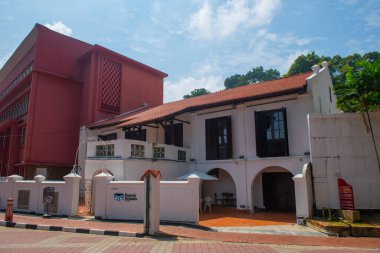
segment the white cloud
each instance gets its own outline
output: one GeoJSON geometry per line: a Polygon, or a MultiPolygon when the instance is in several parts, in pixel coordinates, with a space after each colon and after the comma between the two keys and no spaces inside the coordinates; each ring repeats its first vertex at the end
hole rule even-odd
{"type": "Polygon", "coordinates": [[[46,23],[45,26],[50,29],[59,33],[69,36],[71,36],[73,30],[60,21],[53,21],[52,24],[46,23]]]}
{"type": "Polygon", "coordinates": [[[224,89],[224,82],[222,76],[215,75],[213,76],[207,76],[196,78],[198,77],[187,77],[181,78],[177,81],[165,80],[164,87],[164,101],[167,102],[178,100],[182,99],[184,95],[188,94],[195,89],[204,88],[212,92],[218,91],[224,89]]]}
{"type": "Polygon", "coordinates": [[[380,28],[380,14],[378,13],[372,13],[364,17],[365,22],[366,20],[367,25],[368,25],[375,28],[380,28]]]}
{"type": "Polygon", "coordinates": [[[257,32],[257,34],[251,44],[256,43],[258,39],[260,39],[266,41],[275,42],[287,45],[292,45],[303,46],[311,43],[313,41],[311,40],[319,39],[323,39],[321,38],[306,38],[308,37],[303,38],[299,38],[295,36],[292,34],[275,34],[267,31],[267,29],[262,29],[257,32]]]}
{"type": "Polygon", "coordinates": [[[281,2],[280,0],[228,0],[227,2],[218,6],[213,6],[209,1],[205,1],[198,11],[191,15],[189,25],[189,30],[195,38],[210,40],[217,39],[222,39],[228,37],[238,30],[245,28],[252,28],[270,24],[276,11],[279,7],[281,2]]]}

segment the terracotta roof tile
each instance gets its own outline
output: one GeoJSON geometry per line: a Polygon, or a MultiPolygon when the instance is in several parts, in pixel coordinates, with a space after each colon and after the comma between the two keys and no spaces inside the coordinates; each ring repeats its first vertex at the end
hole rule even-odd
{"type": "Polygon", "coordinates": [[[124,122],[117,127],[135,126],[135,125],[151,123],[169,116],[174,115],[174,116],[185,112],[196,110],[200,108],[208,107],[231,103],[240,101],[257,99],[261,98],[274,96],[286,93],[294,92],[298,91],[306,86],[306,78],[310,76],[311,72],[300,74],[289,77],[279,79],[255,84],[251,84],[231,89],[221,91],[201,96],[181,100],[167,103],[153,108],[135,115],[127,117],[124,122]]]}

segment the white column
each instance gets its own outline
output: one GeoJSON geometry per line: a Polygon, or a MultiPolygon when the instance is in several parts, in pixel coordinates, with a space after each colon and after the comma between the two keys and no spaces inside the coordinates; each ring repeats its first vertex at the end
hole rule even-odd
{"type": "Polygon", "coordinates": [[[44,213],[43,197],[43,193],[42,188],[43,188],[42,184],[46,179],[46,177],[42,175],[36,175],[34,178],[35,181],[37,186],[36,188],[37,192],[37,199],[36,212],[39,213],[44,213]]]}
{"type": "Polygon", "coordinates": [[[312,201],[311,177],[309,164],[305,164],[303,168],[302,174],[298,174],[293,177],[294,184],[295,188],[296,208],[296,216],[302,218],[310,218],[312,214],[312,207],[313,199],[312,201]]]}
{"type": "Polygon", "coordinates": [[[79,197],[79,192],[80,182],[81,176],[75,173],[71,173],[63,177],[65,181],[65,195],[66,195],[63,212],[65,215],[72,216],[76,215],[78,213],[79,197]]]}
{"type": "Polygon", "coordinates": [[[145,184],[144,189],[144,200],[143,198],[144,204],[144,232],[150,235],[154,235],[159,232],[160,220],[160,184],[161,176],[160,172],[156,173],[153,173],[149,170],[143,175],[145,184]],[[147,199],[146,199],[148,195],[149,199],[149,204],[147,207],[147,199]]]}
{"type": "Polygon", "coordinates": [[[106,213],[107,199],[107,192],[108,184],[112,181],[114,177],[110,174],[106,172],[102,172],[94,177],[95,183],[95,191],[92,193],[95,194],[95,217],[101,219],[106,219],[107,217],[106,213]]]}
{"type": "MultiPolygon", "coordinates": [[[[9,188],[8,189],[8,196],[5,197],[8,198],[15,198],[15,197],[17,193],[14,192],[14,187],[17,181],[22,181],[23,179],[23,177],[18,175],[12,175],[7,177],[8,181],[9,188]]],[[[3,200],[6,201],[6,200],[7,199],[3,200]]]]}
{"type": "Polygon", "coordinates": [[[193,208],[193,221],[197,226],[199,223],[199,214],[200,194],[200,185],[201,179],[197,176],[193,175],[195,176],[191,176],[187,179],[189,184],[189,189],[192,193],[192,198],[194,210],[193,208]]]}

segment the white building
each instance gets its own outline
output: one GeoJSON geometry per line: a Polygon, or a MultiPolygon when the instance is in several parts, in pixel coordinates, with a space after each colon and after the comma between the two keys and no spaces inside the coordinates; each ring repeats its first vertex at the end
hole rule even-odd
{"type": "Polygon", "coordinates": [[[327,63],[323,63],[323,69],[315,66],[311,72],[271,81],[254,84],[169,103],[141,112],[136,111],[129,114],[89,125],[81,130],[81,138],[98,137],[104,141],[88,141],[86,151],[81,151],[79,156],[82,163],[82,176],[85,180],[86,203],[89,204],[93,177],[104,168],[113,174],[116,180],[138,180],[146,169],[159,169],[164,180],[174,180],[190,171],[200,171],[219,177],[217,181],[203,181],[201,196],[210,196],[219,204],[231,205],[241,209],[255,210],[254,208],[289,211],[295,210],[295,200],[293,176],[302,172],[303,165],[310,161],[310,150],[307,120],[307,115],[311,113],[336,113],[336,99],[332,90],[332,83],[327,63]],[[223,203],[222,199],[227,197],[228,202],[223,203]]]}

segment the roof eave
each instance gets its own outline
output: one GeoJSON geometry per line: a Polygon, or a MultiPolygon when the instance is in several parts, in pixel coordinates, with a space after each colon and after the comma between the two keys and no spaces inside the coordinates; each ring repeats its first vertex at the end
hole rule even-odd
{"type": "Polygon", "coordinates": [[[233,105],[254,100],[264,99],[274,97],[293,94],[295,93],[299,94],[303,94],[306,93],[306,89],[307,85],[306,83],[303,87],[299,88],[292,89],[284,91],[268,94],[260,96],[250,97],[232,100],[228,100],[199,106],[195,106],[189,107],[171,114],[153,120],[149,120],[134,124],[129,125],[125,123],[129,122],[127,120],[126,122],[116,125],[116,128],[133,127],[135,126],[148,124],[152,123],[156,123],[165,119],[186,113],[210,108],[215,107],[229,105],[233,104],[233,105]]]}

